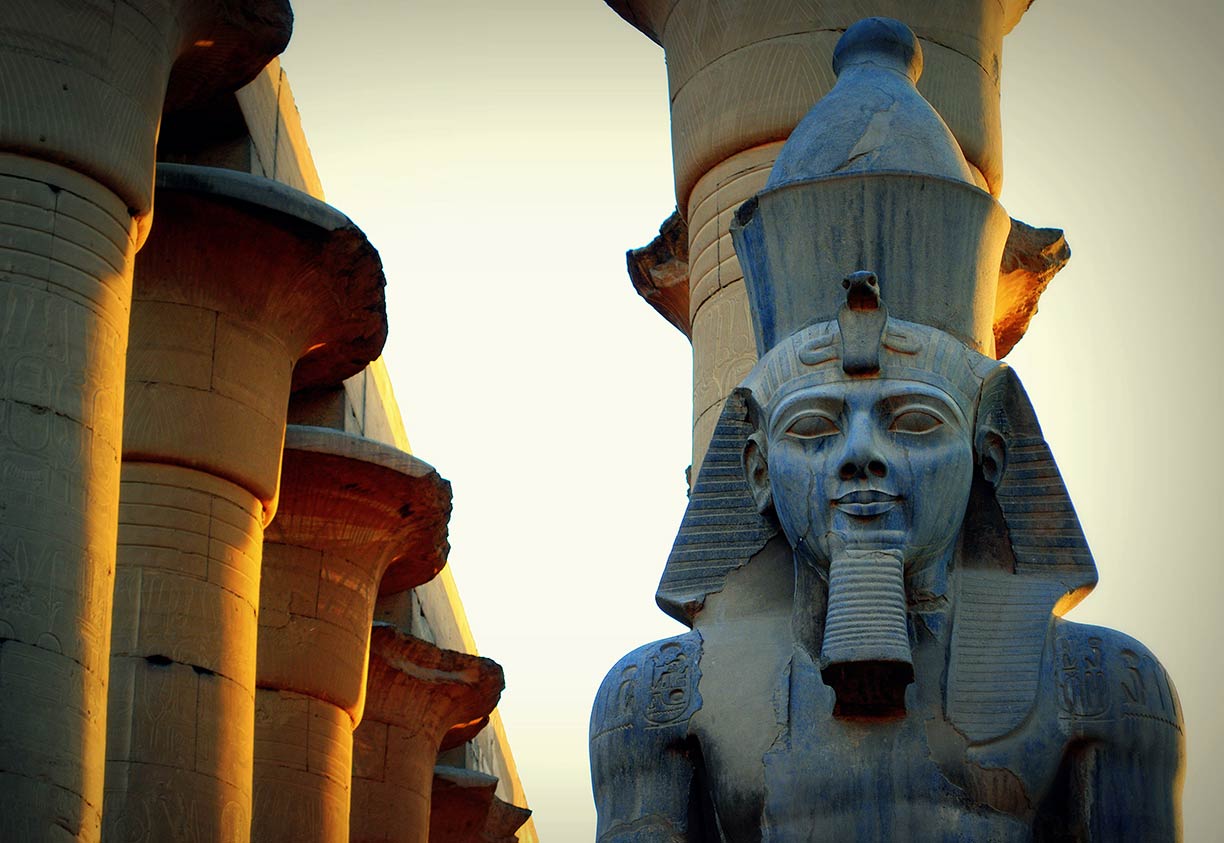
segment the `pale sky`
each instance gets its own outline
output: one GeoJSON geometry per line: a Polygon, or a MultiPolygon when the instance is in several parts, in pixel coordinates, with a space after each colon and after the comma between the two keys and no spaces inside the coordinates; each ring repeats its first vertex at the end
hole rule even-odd
{"type": "MultiPolygon", "coordinates": [[[[689,464],[691,361],[688,341],[635,295],[625,272],[624,250],[647,243],[674,207],[663,52],[596,0],[367,0],[361,3],[295,0],[296,33],[284,61],[329,201],[363,227],[385,260],[391,332],[385,354],[414,451],[454,483],[451,566],[481,652],[504,665],[508,684],[500,708],[542,841],[591,841],[595,829],[585,740],[591,699],[607,668],[635,646],[680,630],[654,606],[653,593],[685,505],[684,468],[689,464]]],[[[1133,0],[1038,1],[1004,43],[1005,206],[1016,219],[1065,229],[1074,257],[1048,290],[1028,335],[1008,358],[1030,393],[1095,553],[1102,583],[1070,618],[1119,628],[1146,643],[1161,658],[1180,691],[1188,727],[1189,763],[1185,795],[1186,840],[1208,840],[1224,825],[1224,732],[1221,634],[1214,618],[1224,586],[1224,551],[1213,530],[1224,521],[1219,320],[1223,297],[1214,260],[1224,202],[1224,4],[1207,0],[1155,4],[1133,0]]]]}

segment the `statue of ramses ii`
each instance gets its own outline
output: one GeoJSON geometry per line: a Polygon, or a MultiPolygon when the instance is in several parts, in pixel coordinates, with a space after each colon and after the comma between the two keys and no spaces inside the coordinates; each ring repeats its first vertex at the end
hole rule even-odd
{"type": "Polygon", "coordinates": [[[778,157],[765,189],[737,211],[731,232],[749,291],[759,362],[726,402],[657,592],[659,606],[691,631],[635,649],[612,668],[598,693],[591,721],[590,752],[600,841],[1164,841],[1180,839],[1179,807],[1184,745],[1180,707],[1169,676],[1146,647],[1122,633],[1062,619],[1097,581],[1094,560],[1029,400],[1011,368],[993,359],[992,315],[1009,216],[974,180],[950,131],[913,86],[921,71],[921,49],[909,29],[894,21],[868,18],[846,31],[834,54],[835,86],[800,123],[778,157]]]}

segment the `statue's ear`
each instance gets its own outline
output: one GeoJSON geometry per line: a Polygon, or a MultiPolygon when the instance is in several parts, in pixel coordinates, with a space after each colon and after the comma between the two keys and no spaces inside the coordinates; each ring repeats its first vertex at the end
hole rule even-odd
{"type": "Polygon", "coordinates": [[[757,430],[745,442],[742,457],[744,476],[757,511],[763,515],[772,508],[772,498],[764,436],[761,432],[757,430]]]}
{"type": "Polygon", "coordinates": [[[985,377],[978,402],[974,446],[976,460],[984,480],[997,491],[1005,475],[1011,442],[1016,436],[1017,428],[1033,428],[1036,436],[1040,437],[1040,431],[1019,381],[1009,367],[1001,364],[985,377]]]}
{"type": "Polygon", "coordinates": [[[993,487],[997,489],[1006,470],[1006,444],[1002,435],[997,431],[988,428],[980,432],[976,448],[978,463],[984,479],[993,487]]]}

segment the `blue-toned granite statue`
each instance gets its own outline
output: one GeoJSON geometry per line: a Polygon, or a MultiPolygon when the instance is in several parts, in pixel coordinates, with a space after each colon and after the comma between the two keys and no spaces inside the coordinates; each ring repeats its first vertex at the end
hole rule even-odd
{"type": "Polygon", "coordinates": [[[846,32],[834,56],[837,85],[794,130],[761,194],[738,210],[732,233],[750,295],[760,361],[725,405],[658,591],[658,604],[692,631],[639,648],[615,665],[599,690],[591,722],[591,758],[601,841],[1159,841],[1179,839],[1183,740],[1180,707],[1168,676],[1147,648],[1121,633],[1061,619],[1096,584],[1095,564],[1032,407],[1011,369],[993,359],[991,317],[1008,216],[973,180],[951,133],[913,86],[921,70],[921,50],[910,31],[895,21],[868,18],[846,32]]]}

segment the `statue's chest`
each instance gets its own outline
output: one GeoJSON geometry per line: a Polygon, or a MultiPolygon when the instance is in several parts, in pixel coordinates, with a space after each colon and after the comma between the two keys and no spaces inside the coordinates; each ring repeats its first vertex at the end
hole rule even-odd
{"type": "Polygon", "coordinates": [[[805,723],[790,731],[789,739],[765,756],[765,786],[762,825],[764,841],[994,841],[1029,840],[1030,822],[1024,815],[1000,811],[976,799],[963,749],[952,737],[938,734],[931,721],[912,715],[888,722],[844,721],[829,717],[805,723]]]}
{"type": "MultiPolygon", "coordinates": [[[[758,815],[762,841],[932,841],[1025,841],[1031,839],[1033,787],[1006,771],[986,771],[972,761],[963,739],[939,716],[939,699],[919,700],[903,718],[850,720],[832,717],[832,691],[822,683],[811,665],[793,665],[787,724],[761,761],[764,773],[758,815]]],[[[721,816],[718,777],[714,777],[713,800],[721,816]]],[[[726,836],[726,840],[739,840],[745,830],[726,836]]]]}

